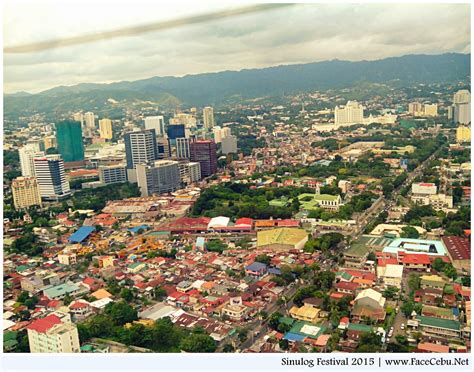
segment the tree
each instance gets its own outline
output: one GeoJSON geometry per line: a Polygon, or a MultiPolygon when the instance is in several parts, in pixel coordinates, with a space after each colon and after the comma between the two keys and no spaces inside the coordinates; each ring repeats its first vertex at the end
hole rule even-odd
{"type": "Polygon", "coordinates": [[[402,228],[402,231],[400,235],[403,239],[404,238],[418,239],[420,235],[419,234],[419,233],[414,227],[410,226],[406,226],[402,228]]]}
{"type": "Polygon", "coordinates": [[[130,302],[133,300],[134,296],[133,292],[128,288],[123,288],[120,292],[120,297],[125,300],[125,301],[130,302]]]}
{"type": "Polygon", "coordinates": [[[215,351],[217,347],[215,340],[207,334],[199,333],[192,333],[181,342],[180,345],[181,349],[187,352],[204,353],[211,353],[215,351]]]}
{"type": "Polygon", "coordinates": [[[414,273],[410,273],[408,279],[408,285],[411,291],[413,292],[419,289],[420,288],[421,280],[419,275],[414,273]]]}
{"type": "Polygon", "coordinates": [[[271,259],[268,255],[264,254],[260,254],[262,255],[258,255],[255,259],[255,261],[266,264],[268,267],[270,264],[271,259]]]}
{"type": "Polygon", "coordinates": [[[381,350],[382,343],[381,340],[381,336],[378,335],[374,333],[365,333],[361,335],[359,346],[358,344],[356,351],[357,352],[377,352],[381,350]]]}
{"type": "Polygon", "coordinates": [[[158,300],[161,299],[162,299],[167,296],[166,290],[165,290],[161,287],[155,287],[153,290],[153,297],[158,300]]]}
{"type": "Polygon", "coordinates": [[[412,300],[411,299],[406,301],[401,305],[400,309],[406,317],[410,317],[414,309],[414,304],[412,300]]]}
{"type": "Polygon", "coordinates": [[[235,348],[230,344],[225,344],[223,348],[223,352],[226,353],[231,353],[235,351],[235,348]]]}
{"type": "Polygon", "coordinates": [[[399,290],[399,289],[393,286],[389,286],[384,290],[383,295],[383,296],[389,299],[394,299],[396,296],[399,290]]]}
{"type": "Polygon", "coordinates": [[[63,299],[63,302],[65,306],[69,305],[73,300],[73,298],[68,292],[63,299]]]}
{"type": "Polygon", "coordinates": [[[109,303],[105,308],[105,313],[110,316],[114,323],[118,325],[123,325],[131,322],[138,319],[137,311],[126,302],[123,300],[113,303],[109,303]]]}

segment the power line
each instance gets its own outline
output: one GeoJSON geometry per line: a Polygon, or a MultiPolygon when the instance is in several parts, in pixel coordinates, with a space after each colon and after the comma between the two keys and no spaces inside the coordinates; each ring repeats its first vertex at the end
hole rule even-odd
{"type": "Polygon", "coordinates": [[[156,22],[114,30],[95,33],[45,41],[13,46],[8,46],[4,48],[4,54],[12,54],[29,53],[75,45],[88,43],[115,38],[135,36],[151,32],[156,32],[170,29],[182,26],[197,24],[212,21],[265,11],[289,6],[294,4],[262,4],[234,9],[226,10],[191,16],[173,20],[156,22]]]}

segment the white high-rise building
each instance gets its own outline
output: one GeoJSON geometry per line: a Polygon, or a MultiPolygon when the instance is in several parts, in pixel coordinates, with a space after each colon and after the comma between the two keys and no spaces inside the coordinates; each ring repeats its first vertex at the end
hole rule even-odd
{"type": "Polygon", "coordinates": [[[219,126],[217,126],[213,128],[213,133],[215,142],[217,143],[221,143],[224,138],[226,138],[231,135],[231,129],[227,127],[222,128],[219,126]]]}
{"type": "Polygon", "coordinates": [[[164,117],[162,116],[149,116],[151,117],[146,117],[144,120],[145,125],[145,129],[154,129],[157,136],[163,136],[166,134],[165,130],[164,121],[164,117]]]}
{"type": "Polygon", "coordinates": [[[335,125],[349,125],[363,123],[363,114],[364,110],[363,106],[356,101],[348,101],[347,106],[339,107],[335,107],[335,125]]]}
{"type": "Polygon", "coordinates": [[[190,157],[190,140],[187,138],[177,138],[176,141],[176,155],[177,159],[189,159],[190,157]]]}
{"type": "Polygon", "coordinates": [[[76,325],[65,319],[62,319],[55,314],[51,314],[41,319],[36,319],[27,326],[28,340],[31,353],[80,353],[80,345],[78,331],[76,325]]]}
{"type": "Polygon", "coordinates": [[[214,116],[214,112],[212,107],[208,106],[203,109],[203,118],[204,128],[209,129],[214,127],[215,125],[214,116]]]}
{"type": "Polygon", "coordinates": [[[436,103],[432,104],[424,104],[424,116],[429,116],[433,117],[438,115],[438,107],[436,103]]]}
{"type": "Polygon", "coordinates": [[[34,162],[33,161],[34,157],[39,157],[44,156],[44,152],[38,151],[33,147],[29,145],[27,145],[19,149],[19,156],[22,176],[27,177],[31,177],[35,176],[34,162]]]}
{"type": "Polygon", "coordinates": [[[456,92],[453,99],[454,103],[454,119],[455,123],[465,124],[469,124],[471,121],[471,106],[470,101],[471,99],[469,90],[461,90],[456,92]]]}
{"type": "Polygon", "coordinates": [[[95,116],[93,112],[88,112],[84,114],[84,118],[85,126],[88,128],[95,129],[95,116]]]}
{"type": "Polygon", "coordinates": [[[37,181],[35,177],[18,177],[12,181],[11,187],[14,205],[15,209],[19,209],[28,208],[37,205],[42,206],[41,197],[37,181]]]}
{"type": "Polygon", "coordinates": [[[181,182],[187,185],[200,181],[201,177],[201,172],[200,163],[197,162],[181,161],[179,163],[179,169],[181,182]]]}
{"type": "Polygon", "coordinates": [[[191,113],[192,114],[184,113],[176,113],[173,118],[170,118],[169,123],[170,125],[183,124],[184,124],[186,128],[192,128],[196,127],[197,123],[196,117],[195,114],[191,113]]]}
{"type": "Polygon", "coordinates": [[[142,196],[148,196],[176,191],[180,186],[180,175],[178,163],[177,161],[165,160],[156,160],[153,165],[139,164],[136,167],[136,172],[137,182],[142,196]]]}
{"type": "Polygon", "coordinates": [[[84,115],[81,113],[75,113],[73,116],[74,121],[77,121],[81,123],[81,128],[84,127],[84,115]]]}
{"type": "Polygon", "coordinates": [[[60,155],[54,154],[56,155],[48,155],[34,158],[34,164],[35,172],[41,196],[44,200],[56,200],[70,195],[70,187],[65,175],[64,166],[64,162],[60,155]]]}

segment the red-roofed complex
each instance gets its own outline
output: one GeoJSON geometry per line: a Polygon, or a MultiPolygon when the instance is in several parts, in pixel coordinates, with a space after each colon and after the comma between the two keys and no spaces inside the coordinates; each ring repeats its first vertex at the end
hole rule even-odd
{"type": "Polygon", "coordinates": [[[471,256],[471,248],[469,240],[461,237],[455,236],[444,236],[442,240],[448,251],[449,256],[455,268],[461,271],[463,270],[467,272],[471,271],[470,270],[471,256]]]}

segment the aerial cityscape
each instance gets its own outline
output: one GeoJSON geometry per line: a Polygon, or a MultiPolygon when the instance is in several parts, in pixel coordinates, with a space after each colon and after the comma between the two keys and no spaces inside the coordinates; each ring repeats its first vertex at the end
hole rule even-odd
{"type": "Polygon", "coordinates": [[[133,79],[125,76],[113,82],[86,81],[53,85],[4,93],[3,166],[3,351],[11,353],[156,353],[182,352],[269,353],[302,352],[471,353],[471,116],[470,51],[437,47],[438,52],[411,52],[377,58],[334,58],[217,70],[133,79]]]}

